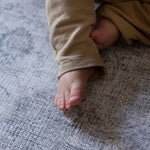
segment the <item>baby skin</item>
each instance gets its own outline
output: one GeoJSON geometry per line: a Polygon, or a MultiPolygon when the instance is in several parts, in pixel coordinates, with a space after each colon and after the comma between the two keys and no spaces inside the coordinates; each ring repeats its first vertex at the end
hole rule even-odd
{"type": "MultiPolygon", "coordinates": [[[[87,82],[91,75],[94,73],[95,69],[94,67],[90,67],[92,68],[88,68],[71,71],[64,74],[60,77],[58,85],[57,92],[55,99],[55,105],[58,109],[63,110],[70,109],[74,106],[79,104],[81,101],[86,88],[87,82]]],[[[109,20],[105,18],[102,18],[98,20],[94,29],[91,33],[90,36],[96,44],[99,49],[102,50],[110,46],[118,39],[119,35],[119,31],[114,23],[113,23],[109,20]]]]}

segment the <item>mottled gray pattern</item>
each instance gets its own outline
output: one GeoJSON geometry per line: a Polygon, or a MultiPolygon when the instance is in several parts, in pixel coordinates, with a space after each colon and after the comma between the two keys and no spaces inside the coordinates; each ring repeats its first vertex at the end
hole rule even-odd
{"type": "Polygon", "coordinates": [[[145,46],[138,43],[131,47],[120,44],[114,46],[103,52],[102,55],[107,67],[107,73],[104,78],[95,82],[90,82],[82,104],[69,111],[62,112],[55,108],[53,102],[56,91],[57,80],[56,76],[58,68],[54,60],[53,52],[50,46],[49,39],[49,34],[45,12],[45,0],[0,0],[0,150],[150,150],[150,47],[145,46]]]}

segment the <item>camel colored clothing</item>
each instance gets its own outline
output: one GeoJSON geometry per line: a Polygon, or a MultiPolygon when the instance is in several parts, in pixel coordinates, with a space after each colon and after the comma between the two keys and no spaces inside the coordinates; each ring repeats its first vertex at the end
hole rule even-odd
{"type": "Polygon", "coordinates": [[[101,75],[104,69],[104,64],[99,54],[99,52],[95,44],[91,38],[90,39],[89,35],[92,29],[95,24],[96,17],[94,7],[94,0],[46,0],[47,15],[49,27],[50,29],[50,39],[54,50],[56,61],[60,67],[60,69],[58,73],[58,78],[63,74],[69,71],[82,68],[97,67],[98,67],[99,72],[101,75]]]}
{"type": "MultiPolygon", "coordinates": [[[[93,67],[97,67],[97,70],[93,76],[95,78],[103,74],[105,69],[104,64],[100,56],[97,48],[94,42],[89,36],[91,32],[94,25],[95,25],[96,17],[94,7],[94,0],[46,0],[47,17],[50,30],[50,39],[54,50],[56,61],[60,67],[58,74],[58,78],[63,74],[69,71],[75,70],[77,69],[93,67]]],[[[144,43],[150,45],[150,16],[149,18],[150,10],[150,0],[140,1],[141,0],[134,1],[136,0],[105,0],[104,4],[100,8],[98,12],[105,17],[111,20],[116,24],[119,29],[121,34],[121,38],[128,44],[132,44],[132,41],[139,40],[144,43]]]]}
{"type": "Polygon", "coordinates": [[[120,39],[127,44],[131,46],[134,41],[140,41],[145,44],[150,45],[150,0],[105,0],[105,3],[100,8],[97,13],[98,17],[101,13],[101,15],[107,18],[113,22],[118,28],[121,34],[120,39]]]}

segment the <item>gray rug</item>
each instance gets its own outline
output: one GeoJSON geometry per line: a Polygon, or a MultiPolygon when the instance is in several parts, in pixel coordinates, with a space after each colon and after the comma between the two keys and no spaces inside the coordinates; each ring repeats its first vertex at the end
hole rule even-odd
{"type": "Polygon", "coordinates": [[[58,68],[54,60],[53,52],[50,46],[49,39],[49,34],[45,11],[45,4],[44,0],[1,0],[0,3],[0,150],[150,150],[150,47],[145,46],[137,43],[131,47],[120,44],[116,45],[101,53],[107,68],[107,73],[104,78],[95,82],[89,82],[87,91],[81,105],[76,107],[72,110],[62,112],[55,108],[53,103],[56,91],[57,80],[56,76],[58,68]]]}

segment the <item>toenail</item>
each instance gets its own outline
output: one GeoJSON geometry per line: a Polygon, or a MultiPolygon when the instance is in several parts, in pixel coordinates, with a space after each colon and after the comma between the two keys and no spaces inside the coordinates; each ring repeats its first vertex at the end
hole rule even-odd
{"type": "Polygon", "coordinates": [[[63,107],[63,105],[61,105],[60,104],[59,109],[62,109],[63,107]]]}
{"type": "Polygon", "coordinates": [[[71,107],[71,105],[67,104],[66,107],[67,109],[71,107]]]}
{"type": "Polygon", "coordinates": [[[70,102],[75,100],[79,98],[78,96],[72,96],[69,100],[70,102]]]}

